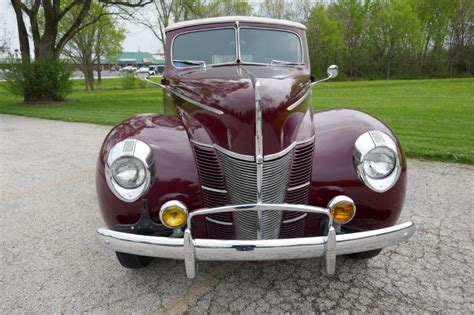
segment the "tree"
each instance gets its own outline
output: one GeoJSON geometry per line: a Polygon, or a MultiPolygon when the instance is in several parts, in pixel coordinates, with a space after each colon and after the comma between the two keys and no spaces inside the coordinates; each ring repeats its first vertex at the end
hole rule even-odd
{"type": "Polygon", "coordinates": [[[397,61],[399,65],[405,60],[410,60],[419,51],[422,35],[420,22],[416,14],[406,0],[374,0],[369,7],[369,11],[371,22],[369,29],[369,38],[372,51],[372,56],[378,64],[380,70],[384,71],[387,79],[390,78],[393,66],[397,61]],[[401,58],[403,56],[408,58],[401,58]]]}
{"type": "MultiPolygon", "coordinates": [[[[85,84],[86,90],[94,90],[94,64],[99,75],[98,78],[100,84],[101,62],[101,58],[106,57],[110,59],[116,56],[121,50],[121,44],[125,37],[125,30],[120,27],[116,27],[117,22],[111,15],[105,14],[100,17],[95,23],[88,26],[75,35],[66,45],[64,49],[64,54],[70,58],[77,64],[81,65],[81,69],[84,74],[85,84]]],[[[97,3],[93,3],[87,16],[84,21],[86,23],[96,19],[96,16],[103,13],[107,13],[107,9],[103,12],[101,6],[97,3]]],[[[68,29],[77,13],[73,8],[64,18],[60,24],[59,32],[61,33],[68,29]]]]}
{"type": "Polygon", "coordinates": [[[327,68],[330,64],[337,64],[341,61],[346,49],[342,37],[341,31],[337,22],[332,19],[326,14],[325,7],[320,5],[312,9],[307,22],[307,28],[308,46],[310,54],[312,73],[317,76],[324,76],[327,68]]]}
{"type": "Polygon", "coordinates": [[[450,76],[452,76],[454,71],[455,66],[457,66],[459,72],[466,72],[472,74],[473,71],[474,57],[474,4],[472,0],[461,0],[449,24],[448,29],[449,35],[447,39],[447,42],[449,46],[447,62],[447,66],[450,76]]]}
{"type": "MultiPolygon", "coordinates": [[[[103,15],[108,14],[104,11],[108,6],[113,4],[136,7],[148,4],[152,0],[136,0],[132,1],[106,0],[98,0],[104,10],[103,12],[90,21],[84,22],[90,9],[93,0],[32,0],[28,1],[14,0],[10,0],[16,16],[21,56],[22,61],[26,68],[30,68],[31,58],[30,44],[29,40],[31,36],[34,52],[34,63],[38,64],[45,63],[57,63],[65,45],[79,32],[85,28],[93,24],[103,15]],[[70,26],[59,36],[59,26],[62,19],[74,8],[78,12],[70,26]],[[29,31],[25,22],[25,17],[27,18],[30,26],[29,31]]],[[[57,95],[54,85],[51,85],[50,89],[42,91],[41,95],[24,95],[25,101],[52,101],[57,100],[57,95]]],[[[40,71],[43,67],[33,67],[34,71],[40,71]]],[[[34,84],[34,82],[25,81],[25,84],[34,84]]]]}
{"type": "Polygon", "coordinates": [[[260,16],[278,19],[284,19],[301,22],[305,22],[308,18],[312,8],[315,4],[313,0],[264,0],[259,3],[258,12],[260,16]]]}
{"type": "Polygon", "coordinates": [[[448,24],[453,18],[460,3],[460,0],[412,0],[412,5],[420,21],[423,33],[423,38],[422,49],[420,57],[420,65],[428,70],[428,71],[435,72],[442,67],[440,60],[444,49],[443,47],[448,33],[448,24]]]}
{"type": "Polygon", "coordinates": [[[107,58],[110,61],[115,60],[118,55],[122,50],[122,43],[125,39],[125,29],[122,27],[116,27],[117,23],[109,16],[106,20],[100,23],[105,25],[100,26],[96,34],[97,38],[94,48],[95,48],[95,58],[97,66],[98,78],[99,85],[101,81],[102,64],[101,62],[103,57],[107,58]]]}
{"type": "Polygon", "coordinates": [[[223,16],[242,16],[251,15],[253,11],[253,6],[249,4],[247,0],[203,0],[199,1],[193,1],[192,6],[189,11],[191,18],[203,18],[223,16]]]}
{"type": "Polygon", "coordinates": [[[138,9],[125,11],[125,13],[128,19],[134,21],[138,24],[145,26],[160,42],[162,46],[164,50],[166,45],[165,34],[165,29],[173,22],[178,22],[187,18],[187,13],[189,10],[189,4],[190,0],[155,0],[147,9],[146,11],[138,9]]]}
{"type": "Polygon", "coordinates": [[[165,30],[170,24],[191,19],[219,16],[238,15],[251,15],[253,8],[246,0],[155,0],[151,6],[146,11],[138,9],[128,12],[129,19],[133,20],[149,29],[152,33],[160,42],[163,48],[166,49],[165,30]],[[137,14],[139,17],[137,21],[137,14]]]}
{"type": "Polygon", "coordinates": [[[367,22],[367,16],[368,2],[363,3],[357,0],[341,0],[330,5],[327,10],[329,15],[339,24],[339,28],[342,32],[344,44],[347,49],[345,56],[343,68],[347,70],[350,78],[355,79],[362,67],[364,67],[367,62],[367,34],[366,30],[367,22]]]}
{"type": "Polygon", "coordinates": [[[282,19],[285,17],[286,13],[286,1],[284,0],[264,0],[260,2],[259,7],[259,15],[266,17],[278,19],[282,19]]]}
{"type": "Polygon", "coordinates": [[[0,55],[4,53],[5,53],[9,52],[10,48],[10,42],[11,38],[10,35],[7,30],[6,25],[3,21],[1,26],[0,24],[0,55]]]}

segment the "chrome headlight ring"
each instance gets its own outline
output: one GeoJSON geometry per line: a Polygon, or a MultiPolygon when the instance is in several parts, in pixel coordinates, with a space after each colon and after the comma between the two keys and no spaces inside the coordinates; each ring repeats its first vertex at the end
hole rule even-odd
{"type": "Polygon", "coordinates": [[[400,154],[396,142],[388,135],[378,130],[372,130],[360,135],[355,142],[355,149],[353,155],[354,166],[360,179],[369,188],[376,192],[382,193],[387,191],[395,185],[401,173],[400,154]],[[388,173],[376,177],[368,175],[364,167],[364,163],[371,152],[380,152],[386,155],[385,157],[388,158],[392,157],[394,159],[392,168],[388,173]]]}
{"type": "Polygon", "coordinates": [[[145,143],[139,140],[133,139],[127,139],[118,143],[112,148],[108,154],[105,165],[105,175],[107,183],[112,192],[121,200],[127,202],[133,202],[137,200],[148,191],[154,175],[153,172],[153,168],[154,158],[150,147],[145,143]],[[142,165],[145,171],[144,180],[136,187],[127,188],[119,184],[113,173],[113,166],[114,162],[125,159],[124,158],[136,159],[136,165],[142,165]]]}

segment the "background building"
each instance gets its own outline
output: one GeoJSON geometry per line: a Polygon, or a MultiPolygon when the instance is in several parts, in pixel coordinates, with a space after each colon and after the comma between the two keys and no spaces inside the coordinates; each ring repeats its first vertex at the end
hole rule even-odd
{"type": "Polygon", "coordinates": [[[158,55],[154,55],[150,53],[144,52],[128,52],[122,52],[114,58],[109,59],[105,58],[102,61],[102,65],[104,70],[110,70],[114,67],[121,68],[127,66],[133,66],[138,68],[144,66],[155,66],[161,73],[164,68],[164,59],[158,55]]]}

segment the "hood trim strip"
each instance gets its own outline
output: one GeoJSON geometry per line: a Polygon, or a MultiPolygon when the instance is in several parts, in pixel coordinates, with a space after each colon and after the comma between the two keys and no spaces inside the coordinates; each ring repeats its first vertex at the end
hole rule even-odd
{"type": "Polygon", "coordinates": [[[312,94],[312,90],[311,85],[310,87],[301,98],[292,104],[287,107],[287,111],[291,111],[296,108],[303,103],[306,99],[306,98],[312,94]]]}
{"type": "Polygon", "coordinates": [[[218,115],[222,115],[225,113],[224,112],[218,109],[213,107],[199,102],[193,99],[186,96],[179,92],[174,89],[168,88],[168,90],[177,96],[190,103],[196,106],[211,112],[218,115]]]}

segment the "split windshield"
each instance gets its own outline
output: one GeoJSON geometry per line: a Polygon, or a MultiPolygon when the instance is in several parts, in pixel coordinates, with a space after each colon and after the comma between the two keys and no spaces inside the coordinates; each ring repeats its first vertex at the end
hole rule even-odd
{"type": "Polygon", "coordinates": [[[179,34],[174,39],[172,45],[172,55],[173,63],[177,68],[202,66],[219,64],[232,63],[236,62],[238,57],[237,51],[239,45],[240,47],[241,62],[246,63],[281,65],[295,65],[303,63],[301,43],[299,36],[291,32],[279,30],[241,27],[239,36],[241,44],[236,46],[236,30],[233,28],[226,28],[197,31],[179,34]]]}

